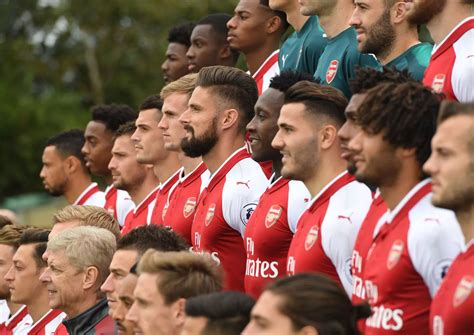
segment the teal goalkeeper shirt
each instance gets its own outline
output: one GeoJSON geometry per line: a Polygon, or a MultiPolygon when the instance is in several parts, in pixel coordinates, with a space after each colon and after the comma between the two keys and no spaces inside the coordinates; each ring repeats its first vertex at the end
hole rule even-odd
{"type": "Polygon", "coordinates": [[[408,49],[402,54],[386,64],[386,66],[393,67],[400,71],[407,70],[412,78],[419,81],[422,81],[425,71],[429,63],[431,57],[433,46],[429,43],[420,43],[413,46],[408,49]]]}
{"type": "Polygon", "coordinates": [[[327,39],[323,35],[323,31],[319,23],[319,19],[315,16],[311,16],[305,23],[300,31],[292,33],[281,46],[278,60],[280,71],[287,70],[291,70],[313,74],[316,70],[319,59],[327,43],[327,39]]]}
{"type": "Polygon", "coordinates": [[[323,85],[329,85],[342,91],[348,99],[352,96],[349,85],[349,81],[355,77],[355,70],[358,66],[379,68],[380,64],[373,55],[363,54],[358,51],[358,43],[356,37],[356,32],[354,28],[350,27],[329,40],[325,49],[319,60],[316,72],[314,74],[315,79],[320,81],[323,85]]]}

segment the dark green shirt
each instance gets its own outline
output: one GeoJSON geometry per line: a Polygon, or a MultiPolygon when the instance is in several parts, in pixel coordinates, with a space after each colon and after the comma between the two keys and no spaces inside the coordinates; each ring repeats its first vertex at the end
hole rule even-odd
{"type": "Polygon", "coordinates": [[[305,23],[300,31],[292,33],[282,45],[280,49],[278,62],[279,64],[280,71],[287,70],[293,70],[310,74],[315,72],[319,59],[327,43],[327,39],[323,37],[323,31],[319,23],[319,19],[315,16],[311,16],[305,23]]]}
{"type": "Polygon", "coordinates": [[[408,49],[402,54],[385,65],[396,68],[398,71],[407,70],[412,78],[419,81],[422,81],[424,73],[428,65],[430,60],[433,47],[430,43],[420,43],[413,46],[408,49]]]}
{"type": "Polygon", "coordinates": [[[349,81],[355,77],[355,70],[358,66],[379,68],[380,64],[373,55],[363,54],[358,51],[358,43],[356,37],[356,32],[354,28],[350,27],[329,40],[327,45],[323,53],[319,59],[318,67],[314,75],[315,79],[320,81],[323,84],[332,86],[342,91],[348,99],[352,96],[349,85],[349,81]]]}

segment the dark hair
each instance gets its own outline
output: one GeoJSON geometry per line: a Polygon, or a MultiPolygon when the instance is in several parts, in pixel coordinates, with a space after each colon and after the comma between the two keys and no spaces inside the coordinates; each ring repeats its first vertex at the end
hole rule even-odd
{"type": "Polygon", "coordinates": [[[422,166],[429,157],[431,153],[431,148],[430,143],[436,129],[436,121],[440,104],[440,96],[432,92],[429,88],[425,87],[420,83],[411,81],[403,84],[383,83],[369,90],[359,109],[358,122],[363,130],[371,134],[383,133],[383,138],[394,147],[411,148],[416,148],[416,158],[422,166]]]}
{"type": "Polygon", "coordinates": [[[5,217],[7,216],[0,215],[0,229],[7,225],[11,225],[14,223],[9,219],[11,218],[5,217]]]}
{"type": "Polygon", "coordinates": [[[438,124],[440,124],[451,117],[456,116],[462,115],[467,116],[474,117],[474,103],[461,103],[453,101],[445,100],[441,102],[439,115],[438,120],[438,124]]]}
{"type": "Polygon", "coordinates": [[[113,133],[123,124],[129,121],[135,120],[137,116],[136,112],[132,108],[127,105],[121,104],[112,104],[108,105],[97,105],[92,108],[92,120],[99,122],[104,123],[107,129],[113,133]]]}
{"type": "Polygon", "coordinates": [[[272,10],[269,5],[269,0],[260,0],[260,5],[267,7],[274,12],[274,14],[280,18],[282,25],[282,33],[283,33],[288,29],[289,25],[288,21],[287,20],[287,16],[285,12],[277,10],[272,10]]]}
{"type": "Polygon", "coordinates": [[[223,109],[229,108],[233,108],[237,109],[240,115],[241,119],[239,123],[239,131],[244,132],[246,126],[253,116],[255,104],[258,98],[258,90],[255,82],[253,78],[240,69],[224,66],[211,66],[203,68],[199,71],[196,86],[197,87],[211,88],[214,96],[218,100],[217,105],[222,106],[223,109]]]}
{"type": "Polygon", "coordinates": [[[85,167],[84,155],[80,152],[85,142],[84,135],[84,131],[77,129],[70,129],[72,130],[65,131],[55,135],[48,139],[45,146],[54,146],[60,155],[64,158],[71,156],[73,156],[80,160],[81,164],[85,167]]]}
{"type": "Polygon", "coordinates": [[[322,115],[335,121],[337,126],[340,127],[345,121],[345,116],[344,112],[348,103],[347,99],[342,92],[337,89],[330,86],[321,85],[313,82],[306,81],[302,81],[297,83],[288,89],[285,94],[285,100],[284,104],[293,103],[303,103],[307,112],[318,115],[322,115]]]}
{"type": "Polygon", "coordinates": [[[132,135],[135,131],[136,130],[135,121],[130,121],[120,126],[117,130],[115,134],[115,138],[126,135],[132,135]]]}
{"type": "Polygon", "coordinates": [[[161,112],[163,105],[163,101],[158,93],[157,95],[152,95],[147,97],[142,103],[139,108],[140,112],[141,111],[149,109],[156,109],[160,111],[161,112]]]}
{"type": "Polygon", "coordinates": [[[307,73],[290,70],[285,70],[271,78],[270,82],[269,87],[280,91],[284,93],[292,86],[298,82],[303,81],[315,82],[313,76],[307,73]]]}
{"type": "Polygon", "coordinates": [[[117,250],[135,250],[142,256],[145,252],[145,251],[151,248],[160,251],[183,251],[188,249],[187,245],[183,238],[182,238],[171,229],[163,226],[151,224],[152,225],[141,226],[129,232],[120,239],[117,244],[117,250]]]}
{"type": "Polygon", "coordinates": [[[48,238],[50,230],[38,228],[31,228],[24,231],[21,236],[19,242],[19,246],[31,244],[35,244],[34,249],[33,257],[38,269],[43,268],[47,266],[47,262],[43,260],[42,256],[45,252],[47,247],[48,238]]]}
{"type": "MultiPolygon", "coordinates": [[[[228,30],[227,23],[231,18],[231,16],[225,13],[215,13],[206,16],[200,19],[195,25],[210,25],[216,36],[218,43],[222,45],[228,44],[227,40],[228,30]]],[[[234,62],[238,60],[240,54],[238,50],[231,49],[234,62]]]]}
{"type": "Polygon", "coordinates": [[[168,34],[167,41],[170,43],[176,43],[184,45],[188,48],[189,48],[191,44],[190,39],[192,31],[195,27],[195,23],[193,22],[188,22],[173,26],[170,30],[168,34]]]}
{"type": "Polygon", "coordinates": [[[408,70],[399,71],[391,67],[385,66],[380,70],[369,67],[357,67],[355,71],[355,75],[354,79],[350,80],[349,84],[352,94],[361,94],[378,85],[385,82],[400,84],[405,82],[414,81],[410,76],[408,70]]]}
{"type": "Polygon", "coordinates": [[[189,298],[186,301],[185,311],[187,316],[196,317],[205,317],[209,319],[201,334],[207,335],[216,334],[240,335],[250,319],[250,313],[255,303],[254,299],[243,293],[239,292],[217,292],[189,298]]]}
{"type": "Polygon", "coordinates": [[[299,330],[306,326],[312,326],[317,330],[319,335],[358,335],[357,322],[358,319],[365,318],[370,315],[370,307],[366,304],[353,306],[345,291],[332,280],[322,275],[318,274],[302,273],[294,276],[281,278],[271,284],[265,289],[273,294],[279,296],[281,300],[277,307],[281,313],[289,317],[295,330],[299,330]]]}

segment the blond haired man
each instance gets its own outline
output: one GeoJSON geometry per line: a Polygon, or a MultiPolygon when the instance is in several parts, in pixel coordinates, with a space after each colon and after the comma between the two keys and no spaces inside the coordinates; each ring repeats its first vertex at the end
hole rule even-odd
{"type": "Polygon", "coordinates": [[[184,310],[186,299],[195,296],[220,291],[222,287],[222,276],[217,264],[206,256],[183,252],[161,252],[154,250],[148,250],[141,259],[138,266],[139,277],[134,293],[135,301],[127,315],[127,319],[137,324],[144,335],[179,335],[184,324],[185,314],[184,310]]]}
{"type": "Polygon", "coordinates": [[[180,116],[186,111],[190,97],[195,87],[197,75],[193,73],[185,76],[165,86],[162,90],[160,94],[163,101],[163,116],[158,126],[163,132],[165,149],[171,151],[177,152],[179,161],[182,167],[179,174],[179,180],[172,189],[162,214],[164,224],[170,227],[183,237],[190,246],[191,244],[191,227],[198,198],[203,185],[208,181],[210,173],[200,156],[194,158],[185,155],[181,147],[181,142],[186,136],[186,130],[179,120],[180,116]]]}
{"type": "Polygon", "coordinates": [[[49,304],[51,308],[59,309],[65,312],[67,316],[63,324],[69,334],[112,334],[115,327],[113,319],[108,316],[108,309],[107,302],[100,290],[100,287],[109,274],[109,265],[116,248],[116,239],[110,231],[102,228],[84,226],[70,229],[62,232],[50,240],[47,245],[48,257],[48,267],[39,278],[46,285],[49,293],[49,304]]]}

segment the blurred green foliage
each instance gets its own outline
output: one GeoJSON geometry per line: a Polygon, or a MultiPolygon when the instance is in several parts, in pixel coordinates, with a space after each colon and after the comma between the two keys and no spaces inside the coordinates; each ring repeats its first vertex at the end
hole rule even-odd
{"type": "Polygon", "coordinates": [[[137,107],[146,96],[159,91],[163,84],[160,67],[164,57],[167,33],[170,27],[181,22],[196,20],[209,13],[222,12],[232,13],[236,0],[109,0],[105,1],[89,0],[0,0],[0,202],[7,196],[42,190],[41,182],[38,176],[41,166],[41,157],[44,144],[49,137],[60,131],[75,127],[83,128],[89,118],[89,108],[96,103],[124,103],[137,107]]]}

